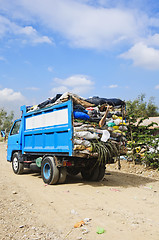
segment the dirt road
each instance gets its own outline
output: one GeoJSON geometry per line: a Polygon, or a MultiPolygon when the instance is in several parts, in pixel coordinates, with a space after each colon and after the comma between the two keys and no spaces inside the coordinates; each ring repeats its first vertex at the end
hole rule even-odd
{"type": "Polygon", "coordinates": [[[133,172],[129,165],[125,170],[125,164],[120,171],[115,169],[115,165],[108,166],[104,180],[100,183],[84,182],[80,175],[73,177],[68,177],[66,184],[56,185],[51,186],[44,184],[39,174],[26,170],[23,175],[15,175],[12,170],[10,163],[6,161],[6,144],[0,142],[0,159],[1,163],[0,174],[0,239],[6,240],[11,239],[17,240],[26,239],[50,239],[61,240],[65,239],[72,240],[80,239],[91,240],[149,240],[159,240],[159,173],[151,171],[147,172],[140,168],[138,174],[127,173],[126,170],[133,172]],[[74,228],[74,224],[86,218],[90,219],[84,227],[74,228]],[[102,234],[97,234],[97,227],[103,228],[106,231],[102,234]]]}

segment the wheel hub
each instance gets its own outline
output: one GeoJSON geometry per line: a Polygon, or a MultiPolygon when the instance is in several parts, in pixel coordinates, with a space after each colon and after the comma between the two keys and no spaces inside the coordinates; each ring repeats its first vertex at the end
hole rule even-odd
{"type": "Polygon", "coordinates": [[[19,159],[15,158],[13,160],[13,166],[15,171],[17,171],[18,167],[18,160],[19,159]]]}

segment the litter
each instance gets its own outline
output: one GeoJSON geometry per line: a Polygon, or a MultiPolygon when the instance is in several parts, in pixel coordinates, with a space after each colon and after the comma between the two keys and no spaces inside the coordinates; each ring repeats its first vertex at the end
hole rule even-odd
{"type": "Polygon", "coordinates": [[[106,141],[110,138],[110,134],[109,131],[105,130],[103,130],[103,135],[102,133],[101,141],[106,142],[108,142],[106,141]]]}
{"type": "Polygon", "coordinates": [[[86,227],[82,227],[82,234],[87,234],[89,232],[87,228],[86,227]]]}
{"type": "Polygon", "coordinates": [[[85,218],[84,220],[85,224],[87,222],[89,222],[93,219],[89,218],[85,218]]]}
{"type": "Polygon", "coordinates": [[[74,226],[74,228],[78,228],[84,225],[86,223],[83,221],[79,221],[81,222],[77,222],[74,226]]]}
{"type": "Polygon", "coordinates": [[[148,186],[148,187],[145,186],[144,188],[148,189],[152,189],[152,186],[148,186]]]}
{"type": "Polygon", "coordinates": [[[74,145],[74,149],[75,151],[78,150],[83,150],[87,148],[83,145],[74,145]]]}
{"type": "Polygon", "coordinates": [[[74,137],[77,138],[83,138],[87,140],[92,139],[99,139],[99,136],[95,133],[92,134],[91,132],[87,131],[83,131],[81,132],[74,132],[74,137]]]}
{"type": "Polygon", "coordinates": [[[120,190],[119,189],[111,188],[110,189],[111,191],[120,192],[120,190]]]}
{"type": "Polygon", "coordinates": [[[105,232],[104,228],[98,227],[97,228],[97,232],[95,233],[99,234],[103,234],[105,232]]]}
{"type": "Polygon", "coordinates": [[[74,116],[75,120],[76,119],[89,120],[90,118],[91,117],[87,114],[83,112],[75,111],[73,112],[74,116]]]}
{"type": "Polygon", "coordinates": [[[80,145],[80,144],[86,147],[91,147],[91,143],[89,141],[80,139],[74,139],[74,144],[80,145]]]}

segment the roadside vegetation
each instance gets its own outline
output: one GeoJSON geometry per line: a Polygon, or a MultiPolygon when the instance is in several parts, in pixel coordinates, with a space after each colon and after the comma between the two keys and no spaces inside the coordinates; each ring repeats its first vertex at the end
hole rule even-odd
{"type": "MultiPolygon", "coordinates": [[[[11,127],[13,123],[14,114],[12,110],[12,112],[8,114],[2,107],[0,110],[0,132],[1,133],[1,131],[3,131],[6,135],[6,137],[9,133],[11,127]]],[[[0,134],[0,141],[2,141],[5,139],[3,138],[2,138],[1,134],[0,134]]]]}
{"type": "Polygon", "coordinates": [[[152,99],[151,97],[148,103],[144,100],[146,95],[142,94],[139,97],[133,101],[127,101],[126,106],[126,115],[128,131],[127,132],[127,138],[128,142],[127,147],[127,154],[128,160],[134,161],[136,163],[144,164],[152,168],[158,168],[159,170],[159,135],[157,129],[158,125],[154,122],[146,126],[142,125],[142,122],[146,119],[150,117],[157,117],[159,116],[158,107],[155,105],[153,97],[152,99]]]}

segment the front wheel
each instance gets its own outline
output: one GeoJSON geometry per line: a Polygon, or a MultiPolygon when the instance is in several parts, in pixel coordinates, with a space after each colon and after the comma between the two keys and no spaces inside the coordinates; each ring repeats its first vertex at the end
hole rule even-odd
{"type": "Polygon", "coordinates": [[[41,169],[41,173],[43,180],[46,184],[51,184],[49,185],[56,184],[58,182],[60,174],[59,171],[60,170],[56,167],[55,162],[53,157],[47,156],[47,158],[46,156],[42,162],[41,169]]]}
{"type": "Polygon", "coordinates": [[[19,159],[18,152],[16,152],[13,154],[12,161],[12,168],[15,174],[22,174],[24,169],[24,164],[20,162],[19,163],[19,159]]]}

